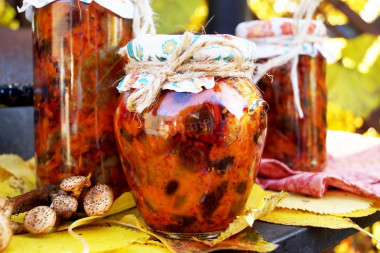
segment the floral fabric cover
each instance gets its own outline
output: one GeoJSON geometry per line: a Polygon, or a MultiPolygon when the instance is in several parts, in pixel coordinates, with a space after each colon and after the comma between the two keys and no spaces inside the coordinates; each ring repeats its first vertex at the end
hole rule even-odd
{"type": "MultiPolygon", "coordinates": [[[[236,28],[236,36],[250,40],[259,39],[271,38],[280,36],[289,39],[294,37],[293,23],[295,19],[287,18],[275,18],[270,20],[265,20],[251,21],[240,23],[236,28]]],[[[289,52],[293,47],[293,45],[281,43],[269,43],[265,42],[261,43],[256,42],[257,50],[256,59],[267,58],[285,54],[289,52]]],[[[327,29],[321,22],[314,20],[309,24],[307,32],[308,36],[319,37],[323,38],[327,36],[327,29]]],[[[310,43],[308,42],[303,44],[303,48],[299,54],[315,56],[319,51],[323,50],[318,43],[310,43]]],[[[298,27],[300,31],[306,24],[306,20],[299,20],[298,27]]]]}
{"type": "Polygon", "coordinates": [[[257,181],[262,187],[274,190],[282,190],[300,193],[317,197],[322,197],[329,187],[333,187],[362,196],[380,199],[380,138],[369,137],[351,133],[336,131],[328,131],[327,138],[327,144],[328,162],[324,172],[309,172],[293,171],[281,162],[273,159],[263,159],[258,175],[257,181]]]}
{"type": "MultiPolygon", "coordinates": [[[[129,42],[126,47],[122,48],[119,53],[128,57],[129,61],[142,62],[167,62],[169,57],[172,55],[183,40],[183,35],[143,35],[129,42]]],[[[228,41],[241,50],[244,61],[252,62],[255,56],[256,48],[254,43],[231,35],[195,35],[191,45],[207,41],[211,41],[217,38],[228,41]]],[[[204,76],[206,77],[188,79],[180,82],[166,82],[162,88],[172,90],[179,92],[185,92],[198,93],[204,89],[211,89],[215,86],[214,77],[210,76],[204,76]]],[[[216,62],[230,62],[234,60],[234,50],[229,47],[214,45],[195,52],[194,56],[188,60],[196,62],[203,62],[210,59],[216,62]]],[[[146,73],[142,74],[128,73],[125,79],[119,84],[118,89],[120,92],[139,87],[142,85],[150,85],[155,78],[154,73],[146,73]]]]}
{"type": "MultiPolygon", "coordinates": [[[[106,8],[123,18],[132,19],[134,16],[134,5],[132,1],[130,0],[78,0],[80,1],[88,4],[94,1],[95,2],[102,6],[106,8]]],[[[40,8],[49,4],[58,0],[25,0],[23,1],[23,5],[22,7],[18,7],[18,11],[21,12],[25,11],[31,8],[32,7],[36,8],[40,8]]]]}

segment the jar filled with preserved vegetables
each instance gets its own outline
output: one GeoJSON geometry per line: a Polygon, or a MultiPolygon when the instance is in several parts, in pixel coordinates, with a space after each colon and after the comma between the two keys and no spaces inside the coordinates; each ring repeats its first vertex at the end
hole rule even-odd
{"type": "Polygon", "coordinates": [[[126,68],[128,74],[118,88],[122,93],[115,115],[115,132],[128,182],[132,190],[142,217],[150,228],[165,235],[177,238],[188,237],[213,237],[228,226],[243,210],[258,170],[266,134],[267,119],[266,117],[267,105],[262,99],[259,91],[250,79],[253,73],[255,45],[251,42],[227,35],[194,35],[186,32],[184,35],[168,36],[170,35],[143,36],[130,42],[126,47],[127,56],[130,61],[126,68]]]}
{"type": "Polygon", "coordinates": [[[134,37],[134,32],[132,28],[135,11],[134,4],[129,1],[117,1],[105,2],[77,0],[52,0],[48,1],[26,1],[20,11],[28,9],[33,11],[32,19],[34,64],[34,103],[35,125],[35,149],[37,168],[38,184],[56,184],[66,177],[74,175],[90,175],[93,183],[103,183],[112,186],[116,195],[128,189],[120,162],[113,127],[113,117],[119,95],[115,84],[123,75],[123,67],[125,63],[117,51],[134,37]]]}
{"type": "Polygon", "coordinates": [[[325,80],[325,60],[320,51],[319,43],[326,35],[326,27],[321,23],[316,21],[306,22],[306,20],[295,20],[287,18],[281,18],[268,21],[250,21],[239,24],[236,30],[237,36],[254,41],[257,45],[257,64],[274,64],[267,74],[260,79],[257,84],[262,92],[264,98],[269,104],[270,109],[268,113],[268,134],[263,157],[275,159],[283,162],[294,170],[315,172],[323,170],[326,164],[326,133],[327,129],[326,118],[327,96],[325,80]],[[279,65],[274,61],[281,62],[287,54],[294,54],[293,58],[279,65]],[[296,36],[302,29],[305,29],[305,37],[296,36]],[[296,42],[302,39],[302,43],[296,42]]]}

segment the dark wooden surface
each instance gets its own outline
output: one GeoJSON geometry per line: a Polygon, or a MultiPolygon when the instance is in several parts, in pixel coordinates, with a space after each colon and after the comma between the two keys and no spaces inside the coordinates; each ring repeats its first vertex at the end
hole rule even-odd
{"type": "MultiPolygon", "coordinates": [[[[319,252],[335,244],[357,231],[350,229],[334,230],[330,229],[307,227],[286,226],[273,224],[257,221],[254,226],[266,240],[281,245],[275,252],[319,252]]],[[[11,86],[16,84],[27,87],[31,87],[32,81],[32,62],[31,31],[27,29],[14,32],[0,28],[0,84],[7,86],[11,86]]],[[[15,153],[21,155],[25,160],[34,155],[34,146],[33,131],[34,123],[33,108],[29,97],[24,104],[30,106],[0,108],[0,153],[15,153]]],[[[365,227],[373,223],[380,220],[380,211],[375,214],[364,218],[355,219],[353,220],[363,227],[365,227]]],[[[0,106],[5,100],[0,95],[0,106]]],[[[10,95],[16,98],[20,96],[13,93],[10,95]]]]}

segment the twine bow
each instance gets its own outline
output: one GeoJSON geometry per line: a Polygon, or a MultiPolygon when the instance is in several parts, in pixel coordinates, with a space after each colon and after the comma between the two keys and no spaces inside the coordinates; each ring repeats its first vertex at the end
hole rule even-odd
{"type": "Polygon", "coordinates": [[[272,58],[265,63],[261,64],[257,64],[257,67],[255,75],[253,79],[256,84],[270,69],[271,69],[285,64],[292,60],[291,77],[292,85],[294,97],[294,101],[299,117],[303,119],[304,115],[301,105],[298,83],[297,64],[298,66],[298,56],[302,49],[303,44],[307,42],[312,43],[321,43],[323,39],[319,37],[308,35],[307,32],[314,13],[322,0],[302,0],[298,8],[293,17],[294,19],[293,26],[294,36],[281,36],[269,38],[250,39],[257,44],[270,43],[290,44],[294,47],[286,54],[275,57],[272,58]],[[299,23],[301,19],[306,20],[305,25],[299,29],[299,23]]]}
{"type": "Polygon", "coordinates": [[[240,77],[251,78],[254,73],[254,61],[243,61],[242,50],[226,39],[216,37],[215,39],[198,43],[193,43],[194,34],[185,31],[182,41],[175,50],[165,62],[144,62],[130,61],[125,68],[126,73],[133,73],[138,75],[143,74],[154,74],[155,78],[151,85],[138,84],[131,93],[127,101],[127,106],[130,111],[137,111],[139,114],[152,105],[162,90],[163,86],[166,82],[179,82],[193,78],[198,78],[207,76],[222,77],[240,77]],[[196,62],[190,59],[200,50],[213,45],[218,45],[229,48],[233,51],[234,57],[230,62],[220,61],[215,61],[211,59],[200,62],[196,62]]]}

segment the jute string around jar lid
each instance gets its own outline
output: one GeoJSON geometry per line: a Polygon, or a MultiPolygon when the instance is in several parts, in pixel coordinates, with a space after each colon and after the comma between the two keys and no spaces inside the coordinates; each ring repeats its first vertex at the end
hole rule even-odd
{"type": "Polygon", "coordinates": [[[294,36],[281,36],[262,38],[251,38],[250,40],[258,44],[263,44],[267,43],[276,44],[287,44],[293,47],[288,53],[271,58],[266,62],[261,64],[257,64],[256,72],[253,78],[254,82],[256,83],[272,68],[284,65],[290,61],[292,62],[291,75],[292,86],[294,95],[294,101],[299,117],[304,119],[304,114],[301,106],[299,89],[298,84],[298,76],[297,71],[298,61],[298,57],[304,43],[308,42],[311,43],[321,43],[324,39],[317,36],[309,35],[307,31],[310,23],[315,12],[321,1],[322,0],[302,0],[293,16],[294,21],[292,25],[293,26],[294,36]],[[304,25],[299,30],[299,22],[302,20],[306,21],[304,25]]]}
{"type": "Polygon", "coordinates": [[[204,41],[200,43],[193,43],[194,34],[190,32],[185,32],[181,43],[165,62],[137,61],[131,61],[126,65],[125,70],[128,73],[143,74],[154,74],[155,78],[153,82],[149,85],[140,85],[133,90],[127,100],[127,106],[130,111],[136,111],[141,114],[145,109],[150,107],[155,101],[163,88],[164,82],[180,82],[189,79],[201,77],[210,76],[225,78],[230,77],[242,77],[251,79],[254,73],[255,65],[253,59],[250,61],[243,61],[242,50],[232,43],[227,40],[222,38],[218,38],[208,41],[204,41]],[[234,53],[233,61],[228,62],[222,61],[216,61],[212,59],[201,61],[194,61],[191,59],[198,50],[217,45],[230,48],[234,53]]]}
{"type": "Polygon", "coordinates": [[[150,0],[131,0],[134,4],[134,11],[133,24],[132,26],[134,34],[137,38],[140,34],[145,34],[149,33],[152,34],[156,34],[156,31],[153,18],[154,17],[154,13],[150,5],[150,0]]]}

